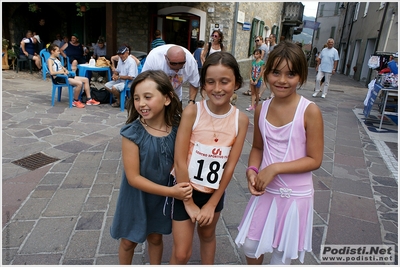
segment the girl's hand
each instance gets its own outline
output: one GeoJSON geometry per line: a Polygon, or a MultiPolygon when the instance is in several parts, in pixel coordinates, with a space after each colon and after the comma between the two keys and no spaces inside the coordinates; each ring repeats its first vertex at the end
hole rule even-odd
{"type": "Polygon", "coordinates": [[[248,178],[248,188],[249,190],[252,195],[257,196],[263,195],[265,191],[264,190],[260,191],[258,191],[255,187],[255,180],[257,179],[257,175],[253,174],[251,174],[248,178]]]}
{"type": "Polygon", "coordinates": [[[178,183],[172,187],[173,192],[172,197],[173,197],[180,200],[187,200],[191,198],[192,196],[192,188],[190,184],[191,183],[185,182],[180,182],[182,183],[178,183]]]}
{"type": "Polygon", "coordinates": [[[193,202],[193,199],[188,199],[190,200],[183,201],[185,208],[186,211],[190,217],[190,218],[193,224],[194,223],[196,222],[196,218],[199,212],[200,212],[200,208],[193,202]]]}
{"type": "Polygon", "coordinates": [[[257,191],[264,191],[267,186],[274,178],[278,173],[275,172],[275,170],[274,166],[276,166],[276,164],[272,164],[261,170],[255,180],[255,184],[254,186],[257,191]]]}
{"type": "Polygon", "coordinates": [[[215,207],[213,207],[207,204],[205,204],[200,210],[200,211],[197,216],[196,219],[197,222],[200,227],[210,225],[212,222],[214,217],[215,211],[215,207]]]}

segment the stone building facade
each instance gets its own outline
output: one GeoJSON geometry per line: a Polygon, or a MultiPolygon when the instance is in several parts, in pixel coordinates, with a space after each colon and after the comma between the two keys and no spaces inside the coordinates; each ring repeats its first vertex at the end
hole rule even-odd
{"type": "Polygon", "coordinates": [[[163,33],[163,39],[171,43],[180,42],[193,52],[195,48],[195,40],[203,40],[208,43],[213,27],[220,26],[224,36],[224,45],[227,51],[233,54],[241,65],[246,77],[251,61],[250,56],[254,48],[254,35],[268,36],[272,32],[280,36],[282,27],[283,2],[159,2],[122,2],[94,3],[90,2],[90,8],[83,17],[77,17],[75,3],[39,3],[43,14],[28,12],[27,3],[3,3],[3,35],[15,42],[19,43],[26,29],[30,29],[31,25],[35,23],[39,16],[53,16],[45,19],[50,26],[59,25],[56,30],[54,26],[50,35],[54,36],[59,31],[69,36],[76,32],[82,36],[79,41],[89,44],[96,42],[98,35],[106,36],[108,54],[114,54],[121,44],[128,43],[135,50],[149,52],[154,31],[159,28],[163,33]],[[193,39],[193,33],[197,36],[193,39]]]}

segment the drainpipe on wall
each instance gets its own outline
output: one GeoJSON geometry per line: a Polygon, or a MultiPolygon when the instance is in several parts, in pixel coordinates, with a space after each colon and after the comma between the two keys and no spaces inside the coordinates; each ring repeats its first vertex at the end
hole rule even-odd
{"type": "Polygon", "coordinates": [[[233,32],[231,40],[231,53],[235,58],[235,48],[236,44],[237,28],[238,13],[239,9],[239,2],[235,2],[235,10],[234,21],[233,32]]]}
{"type": "MultiPolygon", "coordinates": [[[[346,55],[344,63],[347,67],[347,60],[348,60],[347,56],[349,52],[348,49],[349,49],[350,39],[352,31],[352,30],[354,23],[354,17],[356,6],[352,6],[352,9],[350,17],[350,27],[349,32],[347,38],[346,55]]],[[[347,76],[349,76],[350,75],[351,67],[350,65],[350,68],[345,68],[346,73],[342,72],[347,76]]],[[[351,58],[350,58],[351,60],[353,59],[351,58]]]]}
{"type": "Polygon", "coordinates": [[[349,3],[347,3],[346,8],[346,12],[345,14],[343,23],[342,28],[341,36],[340,38],[339,51],[343,51],[345,55],[341,55],[339,56],[344,56],[344,60],[342,60],[342,63],[340,67],[338,68],[341,73],[344,74],[345,67],[346,57],[348,46],[348,44],[349,40],[346,40],[346,45],[343,45],[342,41],[345,27],[346,25],[347,16],[349,11],[348,9],[349,7],[349,3]]]}

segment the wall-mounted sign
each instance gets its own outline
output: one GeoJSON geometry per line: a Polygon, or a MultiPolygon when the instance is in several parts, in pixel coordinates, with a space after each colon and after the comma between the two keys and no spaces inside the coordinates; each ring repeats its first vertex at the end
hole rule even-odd
{"type": "Polygon", "coordinates": [[[251,26],[250,22],[244,22],[242,28],[242,30],[246,31],[250,31],[251,26]]]}
{"type": "Polygon", "coordinates": [[[244,23],[245,15],[245,13],[241,11],[238,11],[238,15],[237,22],[240,23],[244,23]]]}

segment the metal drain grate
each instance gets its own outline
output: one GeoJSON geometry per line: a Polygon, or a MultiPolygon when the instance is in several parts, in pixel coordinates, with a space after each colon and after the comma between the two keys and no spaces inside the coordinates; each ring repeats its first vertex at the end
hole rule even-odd
{"type": "Polygon", "coordinates": [[[30,170],[34,170],[44,166],[51,163],[59,160],[60,159],[50,157],[42,153],[37,153],[32,155],[31,155],[21,159],[13,161],[12,163],[13,163],[20,166],[30,170]]]}

